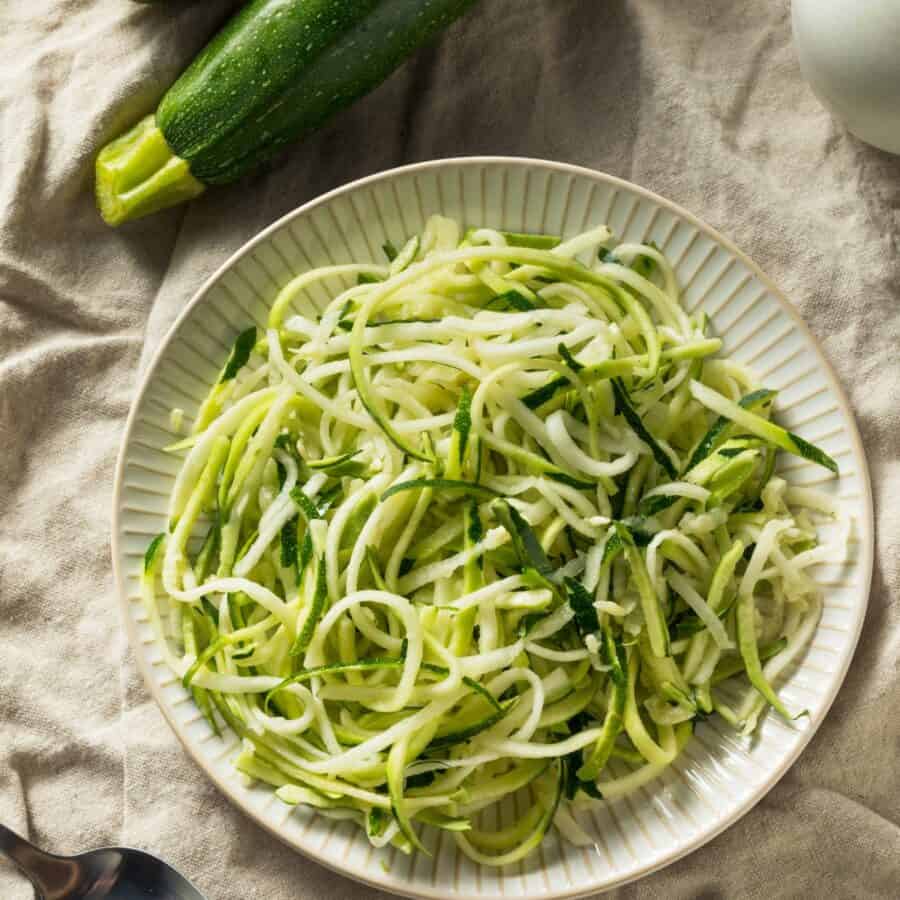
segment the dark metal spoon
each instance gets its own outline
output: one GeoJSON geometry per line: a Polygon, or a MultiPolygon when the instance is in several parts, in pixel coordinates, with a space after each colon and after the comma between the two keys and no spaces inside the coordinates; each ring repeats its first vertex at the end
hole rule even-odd
{"type": "Polygon", "coordinates": [[[0,854],[5,855],[30,879],[42,900],[183,900],[205,900],[202,894],[171,866],[143,851],[127,848],[103,848],[68,857],[59,856],[42,851],[0,823],[0,854]]]}

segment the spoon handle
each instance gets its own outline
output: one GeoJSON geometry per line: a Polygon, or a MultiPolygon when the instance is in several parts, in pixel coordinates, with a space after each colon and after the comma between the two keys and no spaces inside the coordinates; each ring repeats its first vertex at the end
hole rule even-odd
{"type": "Polygon", "coordinates": [[[43,900],[60,900],[72,894],[82,880],[81,866],[77,862],[52,855],[38,848],[1,823],[0,824],[0,853],[12,861],[30,880],[43,900]]]}

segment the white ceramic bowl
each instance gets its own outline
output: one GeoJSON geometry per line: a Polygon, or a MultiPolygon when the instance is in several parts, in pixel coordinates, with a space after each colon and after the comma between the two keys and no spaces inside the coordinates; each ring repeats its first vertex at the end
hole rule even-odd
{"type": "MultiPolygon", "coordinates": [[[[113,560],[127,631],[146,684],[186,749],[233,802],[282,841],[348,876],[403,895],[434,898],[557,898],[581,896],[635,879],[699,847],[750,809],[796,760],[829,709],[850,663],[866,609],[873,556],[872,508],[866,461],[847,401],[819,347],[789,303],[755,265],[724,238],[674,204],[616,178],[569,165],[513,158],[473,158],[423,163],[386,172],[347,185],[305,205],[268,228],[226,262],[189,303],[158,350],[138,392],[128,420],[116,476],[112,531],[113,560]],[[816,570],[826,596],[823,618],[811,647],[780,692],[790,708],[809,708],[810,716],[790,726],[770,714],[751,745],[714,718],[699,726],[686,751],[664,775],[634,796],[596,811],[596,847],[585,849],[562,844],[554,832],[527,862],[500,871],[476,866],[456,852],[453,842],[430,834],[434,857],[373,850],[354,824],[333,822],[281,803],[267,786],[247,787],[230,765],[237,743],[235,736],[215,737],[157,651],[137,591],[142,555],[151,537],[165,528],[164,507],[180,461],[160,449],[175,439],[168,426],[168,410],[177,405],[192,413],[213,380],[236,333],[250,322],[261,324],[274,293],[296,272],[328,263],[375,259],[386,238],[399,246],[436,211],[474,225],[570,235],[591,224],[608,223],[624,241],[655,241],[673,260],[689,309],[705,308],[729,355],[754,367],[768,386],[779,389],[778,419],[828,451],[841,464],[841,481],[822,484],[838,496],[855,523],[848,561],[816,570]]],[[[824,483],[823,470],[791,457],[782,464],[789,478],[805,484],[824,483]]]]}
{"type": "Polygon", "coordinates": [[[860,139],[888,152],[900,155],[900,5],[894,0],[792,0],[792,27],[795,47],[803,74],[820,101],[860,139]]]}

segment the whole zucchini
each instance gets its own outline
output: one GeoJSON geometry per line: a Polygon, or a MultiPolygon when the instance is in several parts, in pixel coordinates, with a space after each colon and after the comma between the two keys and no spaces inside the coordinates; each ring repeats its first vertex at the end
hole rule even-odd
{"type": "Polygon", "coordinates": [[[96,190],[99,209],[106,222],[114,226],[194,197],[208,185],[232,182],[276,154],[283,146],[320,126],[326,119],[378,85],[414,51],[474,4],[475,0],[252,0],[225,25],[163,97],[156,112],[102,149],[96,160],[96,190]]]}

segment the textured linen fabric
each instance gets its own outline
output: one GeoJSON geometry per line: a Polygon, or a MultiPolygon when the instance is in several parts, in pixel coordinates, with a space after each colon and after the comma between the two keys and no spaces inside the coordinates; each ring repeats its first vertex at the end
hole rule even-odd
{"type": "MultiPolygon", "coordinates": [[[[366,99],[289,153],[265,174],[116,231],[104,227],[92,204],[92,159],[100,144],[147,112],[235,3],[229,2],[133,4],[127,0],[3,0],[0,14],[0,820],[59,852],[118,843],[142,846],[174,862],[214,900],[315,900],[384,896],[331,873],[272,839],[227,802],[182,750],[140,681],[121,629],[110,565],[109,514],[114,458],[142,361],[201,282],[242,243],[288,210],[348,180],[398,164],[444,156],[497,153],[543,157],[583,164],[635,181],[684,205],[737,241],[784,288],[822,342],[851,398],[869,457],[876,498],[877,554],[869,612],[853,666],[832,711],[799,761],[759,806],[707,846],[665,870],[614,893],[620,898],[896,898],[900,881],[900,367],[900,161],[854,139],[819,106],[801,78],[791,45],[788,3],[671,2],[652,0],[483,0],[478,8],[366,99]]],[[[21,876],[0,862],[0,899],[19,900],[33,895],[21,876]]]]}

